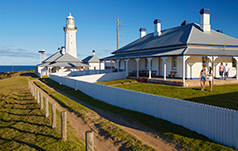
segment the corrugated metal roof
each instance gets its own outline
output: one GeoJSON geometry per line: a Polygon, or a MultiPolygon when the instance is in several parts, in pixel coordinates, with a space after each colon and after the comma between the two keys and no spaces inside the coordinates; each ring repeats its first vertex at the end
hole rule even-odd
{"type": "Polygon", "coordinates": [[[181,49],[169,50],[163,50],[150,52],[138,53],[134,53],[119,55],[115,55],[100,59],[103,60],[119,59],[134,58],[150,57],[154,57],[167,56],[173,56],[173,55],[175,56],[183,54],[183,52],[184,52],[186,48],[179,48],[181,49]]]}
{"type": "Polygon", "coordinates": [[[74,57],[67,53],[63,54],[59,51],[58,52],[52,55],[43,61],[44,62],[36,66],[41,66],[56,67],[56,66],[58,67],[62,66],[69,67],[85,67],[89,65],[82,63],[82,61],[74,57]]]}
{"type": "Polygon", "coordinates": [[[47,66],[50,67],[84,67],[88,66],[88,65],[81,63],[72,63],[60,62],[56,62],[58,63],[53,63],[47,66]]]}
{"type": "Polygon", "coordinates": [[[163,30],[160,36],[153,36],[153,33],[148,34],[145,36],[136,40],[133,42],[121,48],[114,52],[112,53],[125,52],[135,50],[148,49],[152,48],[168,46],[171,45],[184,44],[186,43],[189,36],[189,34],[193,25],[194,24],[190,24],[186,25],[173,28],[167,30],[163,30]]]}
{"type": "Polygon", "coordinates": [[[61,52],[57,51],[59,52],[57,52],[49,57],[42,62],[53,62],[54,61],[62,55],[61,52]]]}
{"type": "Polygon", "coordinates": [[[189,38],[187,43],[207,44],[212,45],[233,45],[238,46],[238,39],[231,37],[222,33],[218,32],[214,30],[212,30],[209,32],[202,32],[199,26],[200,25],[194,24],[192,27],[189,38]]]}
{"type": "Polygon", "coordinates": [[[100,58],[95,55],[90,55],[92,56],[89,56],[82,60],[84,63],[91,63],[89,62],[99,63],[100,58]]]}
{"type": "Polygon", "coordinates": [[[55,62],[82,62],[82,61],[74,57],[67,53],[65,53],[65,54],[60,56],[60,57],[55,60],[55,62]]]}
{"type": "Polygon", "coordinates": [[[49,57],[43,61],[44,63],[46,62],[50,63],[48,62],[82,62],[82,61],[74,57],[67,53],[63,54],[60,52],[58,52],[54,54],[49,57]]]}
{"type": "Polygon", "coordinates": [[[218,55],[225,56],[238,56],[238,50],[230,50],[214,49],[200,49],[188,48],[186,49],[184,54],[189,55],[208,55],[206,56],[211,55],[215,55],[220,56],[218,55]]]}
{"type": "Polygon", "coordinates": [[[145,36],[136,40],[121,48],[113,52],[113,54],[116,54],[122,52],[126,52],[140,50],[150,51],[151,48],[156,48],[170,46],[174,45],[189,44],[199,44],[220,45],[233,45],[238,46],[238,39],[229,36],[219,32],[212,30],[209,32],[204,32],[201,30],[199,25],[195,23],[190,24],[173,28],[165,30],[163,30],[161,35],[159,36],[153,36],[153,33],[148,34],[145,36]]]}

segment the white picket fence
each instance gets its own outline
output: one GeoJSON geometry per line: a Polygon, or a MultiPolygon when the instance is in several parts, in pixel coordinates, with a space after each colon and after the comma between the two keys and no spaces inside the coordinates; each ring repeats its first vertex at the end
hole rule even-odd
{"type": "Polygon", "coordinates": [[[172,123],[184,126],[184,127],[203,135],[214,141],[224,145],[229,146],[233,148],[238,149],[238,112],[233,110],[201,104],[177,99],[170,98],[154,95],[133,91],[92,83],[86,82],[64,77],[60,77],[55,75],[50,75],[50,79],[67,86],[72,88],[77,89],[90,96],[99,100],[107,103],[113,105],[123,108],[143,113],[172,122],[172,123]]]}

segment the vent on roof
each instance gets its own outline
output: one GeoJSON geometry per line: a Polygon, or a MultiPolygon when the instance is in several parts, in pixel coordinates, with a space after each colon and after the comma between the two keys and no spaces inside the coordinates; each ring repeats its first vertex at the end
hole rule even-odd
{"type": "Polygon", "coordinates": [[[188,25],[189,24],[187,20],[186,20],[182,22],[181,26],[188,25]]]}
{"type": "Polygon", "coordinates": [[[92,53],[93,56],[95,56],[95,50],[93,50],[92,53]]]}
{"type": "Polygon", "coordinates": [[[223,31],[221,30],[215,30],[218,32],[223,33],[223,31]]]}
{"type": "Polygon", "coordinates": [[[145,36],[146,34],[146,29],[145,28],[141,28],[139,29],[140,33],[140,38],[145,36]]]}
{"type": "Polygon", "coordinates": [[[65,47],[62,46],[61,49],[61,54],[63,54],[64,56],[65,52],[65,47]]]}

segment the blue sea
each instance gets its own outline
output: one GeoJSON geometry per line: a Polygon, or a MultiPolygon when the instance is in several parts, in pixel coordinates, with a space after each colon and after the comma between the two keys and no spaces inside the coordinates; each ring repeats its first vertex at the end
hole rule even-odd
{"type": "Polygon", "coordinates": [[[19,66],[15,65],[17,66],[0,66],[0,72],[10,72],[14,71],[14,72],[26,70],[35,70],[35,66],[19,66]]]}

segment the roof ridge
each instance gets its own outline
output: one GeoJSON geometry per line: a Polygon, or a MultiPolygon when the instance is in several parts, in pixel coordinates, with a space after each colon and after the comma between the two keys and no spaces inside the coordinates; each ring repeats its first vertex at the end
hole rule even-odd
{"type": "Polygon", "coordinates": [[[191,35],[191,34],[193,31],[194,26],[191,26],[190,29],[189,35],[186,42],[187,44],[189,42],[191,35]]]}

